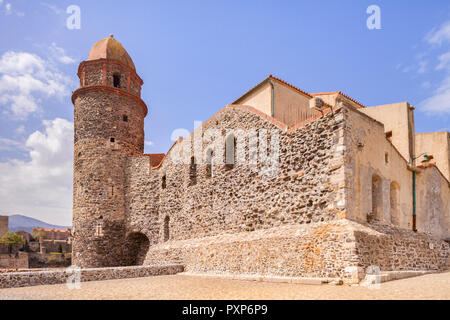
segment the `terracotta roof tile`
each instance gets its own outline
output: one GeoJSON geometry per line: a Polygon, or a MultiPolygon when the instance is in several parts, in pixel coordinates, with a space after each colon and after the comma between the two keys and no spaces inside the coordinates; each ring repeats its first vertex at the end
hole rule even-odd
{"type": "Polygon", "coordinates": [[[364,105],[352,98],[340,91],[337,91],[333,92],[327,92],[313,93],[309,94],[314,97],[316,96],[325,95],[338,94],[343,96],[353,102],[364,108],[366,108],[366,106],[364,105]]]}

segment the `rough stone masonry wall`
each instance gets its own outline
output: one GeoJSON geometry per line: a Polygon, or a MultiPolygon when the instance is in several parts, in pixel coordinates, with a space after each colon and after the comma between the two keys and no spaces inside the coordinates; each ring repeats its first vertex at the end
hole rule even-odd
{"type": "MultiPolygon", "coordinates": [[[[75,125],[74,150],[74,185],[73,196],[74,200],[73,215],[73,264],[82,267],[97,267],[127,265],[127,252],[128,248],[125,243],[126,232],[125,227],[125,196],[124,191],[125,169],[127,157],[132,154],[142,153],[144,145],[144,132],[143,128],[145,111],[139,102],[121,94],[120,88],[113,92],[99,90],[74,92],[74,121],[75,125]]],[[[86,78],[97,76],[86,72],[86,78]]]]}
{"type": "MultiPolygon", "coordinates": [[[[100,268],[94,268],[80,269],[80,282],[130,278],[144,277],[162,275],[172,275],[183,271],[183,266],[179,265],[161,265],[159,266],[142,266],[122,267],[100,268]]],[[[26,272],[4,273],[0,273],[0,288],[24,287],[28,286],[61,284],[66,283],[69,278],[73,280],[75,275],[73,271],[60,270],[56,271],[42,271],[26,272]]]]}
{"type": "MultiPolygon", "coordinates": [[[[205,163],[197,165],[196,185],[189,185],[189,165],[176,165],[166,159],[161,167],[150,171],[138,170],[134,166],[148,166],[148,162],[142,157],[129,159],[127,197],[128,225],[145,226],[142,232],[155,238],[154,231],[141,216],[147,214],[153,223],[158,216],[159,243],[150,247],[144,264],[165,263],[183,263],[189,271],[253,273],[299,276],[337,276],[343,272],[343,267],[352,262],[351,253],[345,245],[345,232],[326,225],[336,219],[344,208],[343,139],[343,118],[340,110],[336,111],[290,131],[283,129],[252,111],[238,107],[227,107],[203,125],[203,133],[209,128],[216,128],[223,131],[230,128],[250,129],[261,128],[278,130],[280,137],[280,165],[276,175],[260,175],[261,164],[254,166],[237,164],[230,171],[222,166],[213,166],[213,177],[207,178],[205,163]],[[163,243],[164,219],[170,217],[169,241],[163,243]],[[167,187],[161,191],[161,178],[165,174],[167,187]]],[[[238,145],[237,152],[248,152],[248,148],[240,150],[238,145]]],[[[264,137],[270,145],[270,136],[264,137]]],[[[203,150],[209,149],[206,143],[203,150]]]]}
{"type": "Polygon", "coordinates": [[[0,237],[1,237],[8,232],[9,217],[7,216],[0,216],[0,237]]]}
{"type": "MultiPolygon", "coordinates": [[[[297,129],[287,132],[254,112],[238,107],[227,107],[203,125],[203,133],[210,129],[218,129],[225,133],[227,129],[235,128],[244,130],[267,129],[267,145],[270,146],[271,130],[277,130],[280,138],[280,151],[278,171],[274,174],[261,174],[264,165],[236,164],[233,169],[227,170],[224,165],[213,165],[213,177],[209,178],[206,174],[206,163],[197,164],[196,184],[190,185],[189,165],[177,165],[170,161],[170,152],[160,169],[150,171],[150,176],[159,176],[159,183],[152,184],[152,193],[159,193],[159,203],[145,203],[159,209],[160,234],[163,233],[163,222],[166,217],[170,217],[170,240],[178,240],[196,238],[224,233],[245,232],[291,224],[307,224],[334,219],[343,207],[341,201],[344,197],[343,159],[341,151],[343,118],[339,111],[335,114],[328,114],[297,129]],[[161,178],[166,175],[166,188],[161,190],[161,178]]],[[[237,138],[237,152],[245,152],[248,159],[248,141],[245,148],[239,148],[240,138],[237,138]]],[[[211,144],[204,143],[203,152],[207,151],[211,144]]],[[[214,149],[215,157],[221,153],[214,149]]],[[[191,143],[187,138],[181,143],[191,143]]]]}
{"type": "Polygon", "coordinates": [[[10,254],[0,254],[0,268],[13,268],[17,269],[22,268],[28,268],[29,266],[29,257],[28,253],[20,252],[16,252],[18,253],[10,254]]]}
{"type": "Polygon", "coordinates": [[[355,249],[355,243],[352,229],[348,227],[348,220],[334,220],[309,224],[288,225],[249,232],[243,232],[232,234],[223,234],[209,237],[186,240],[175,240],[166,242],[150,248],[147,258],[147,262],[156,261],[163,263],[183,263],[186,272],[195,273],[260,275],[302,277],[328,277],[333,278],[344,277],[344,271],[346,267],[355,267],[359,264],[355,249]]]}
{"type": "Polygon", "coordinates": [[[363,225],[355,224],[355,229],[354,233],[355,239],[356,252],[358,256],[358,265],[364,269],[371,265],[379,266],[382,271],[417,270],[443,270],[446,266],[446,262],[449,256],[449,244],[439,239],[423,233],[417,233],[410,230],[400,229],[392,226],[377,224],[363,225]]]}

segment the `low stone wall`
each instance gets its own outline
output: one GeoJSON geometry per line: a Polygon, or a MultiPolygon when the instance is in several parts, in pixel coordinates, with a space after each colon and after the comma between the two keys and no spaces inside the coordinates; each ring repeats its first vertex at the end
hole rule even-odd
{"type": "Polygon", "coordinates": [[[29,257],[27,253],[21,252],[17,252],[13,254],[0,254],[0,268],[11,269],[28,268],[29,266],[29,257]]]}
{"type": "MultiPolygon", "coordinates": [[[[121,267],[99,268],[92,268],[80,269],[80,282],[105,280],[144,277],[162,275],[170,275],[185,271],[183,265],[159,265],[157,266],[139,266],[121,267]]],[[[0,288],[24,287],[29,286],[46,285],[66,283],[68,279],[76,279],[78,273],[68,270],[53,270],[51,271],[39,271],[6,273],[0,274],[0,288]]]]}
{"type": "Polygon", "coordinates": [[[145,264],[164,263],[179,263],[185,265],[186,272],[193,273],[228,274],[281,276],[292,277],[328,277],[333,278],[343,276],[345,267],[358,265],[358,258],[354,251],[353,229],[347,227],[347,220],[336,220],[329,222],[284,226],[261,230],[186,240],[170,241],[151,247],[146,257],[145,264]]]}
{"type": "Polygon", "coordinates": [[[151,247],[146,257],[145,264],[164,263],[179,263],[185,265],[186,272],[193,273],[228,274],[298,277],[333,278],[341,278],[348,282],[357,283],[364,278],[366,269],[373,265],[380,267],[381,271],[423,270],[444,270],[449,253],[449,247],[447,242],[432,238],[428,235],[386,226],[366,225],[345,219],[338,220],[307,225],[285,226],[255,231],[186,240],[171,241],[151,247]]]}
{"type": "Polygon", "coordinates": [[[360,266],[365,268],[371,265],[377,265],[382,271],[429,270],[443,270],[446,268],[447,260],[450,254],[449,244],[444,241],[424,233],[407,230],[384,225],[370,225],[370,227],[364,225],[360,225],[354,231],[356,249],[358,253],[360,266]]]}

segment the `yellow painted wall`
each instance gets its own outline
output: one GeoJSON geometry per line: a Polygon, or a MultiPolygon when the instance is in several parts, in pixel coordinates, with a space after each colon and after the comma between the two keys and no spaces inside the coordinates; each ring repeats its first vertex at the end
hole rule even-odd
{"type": "Polygon", "coordinates": [[[344,138],[346,147],[345,154],[345,163],[347,198],[347,217],[360,222],[367,222],[367,216],[372,213],[372,181],[374,174],[380,178],[379,213],[379,221],[384,224],[391,224],[407,229],[412,229],[412,174],[407,168],[407,162],[394,147],[391,142],[386,139],[383,125],[353,108],[346,108],[346,124],[352,129],[347,131],[344,138]],[[399,185],[398,218],[392,223],[391,216],[390,189],[392,181],[399,185]],[[388,158],[386,163],[386,153],[388,158]]]}
{"type": "MultiPolygon", "coordinates": [[[[450,133],[446,131],[441,132],[418,133],[415,137],[416,153],[418,155],[426,152],[429,155],[433,155],[434,159],[431,160],[431,162],[435,162],[437,166],[446,178],[450,181],[450,133]]],[[[424,157],[422,156],[417,159],[418,165],[424,157]]]]}
{"type": "Polygon", "coordinates": [[[416,182],[417,180],[417,227],[418,231],[430,233],[441,238],[450,238],[450,187],[448,182],[440,172],[434,167],[427,167],[417,174],[416,182]]]}
{"type": "Polygon", "coordinates": [[[386,132],[392,131],[392,142],[406,160],[410,161],[412,155],[415,153],[414,148],[414,117],[413,110],[407,102],[402,102],[400,103],[396,103],[365,108],[359,110],[364,113],[384,124],[385,133],[386,132]]]}
{"type": "Polygon", "coordinates": [[[270,116],[272,116],[272,91],[270,83],[266,82],[258,88],[253,91],[243,98],[239,100],[239,105],[245,105],[253,107],[257,109],[270,116]]]}
{"type": "Polygon", "coordinates": [[[309,102],[310,98],[300,93],[296,90],[278,82],[273,80],[274,88],[274,102],[275,100],[274,109],[275,109],[274,118],[290,126],[296,125],[296,124],[314,116],[318,114],[318,111],[309,108],[309,102]]]}

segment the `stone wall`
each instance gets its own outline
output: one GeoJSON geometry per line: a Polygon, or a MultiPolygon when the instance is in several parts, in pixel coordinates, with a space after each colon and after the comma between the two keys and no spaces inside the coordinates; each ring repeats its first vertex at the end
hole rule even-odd
{"type": "Polygon", "coordinates": [[[449,257],[449,244],[435,237],[419,232],[417,233],[410,230],[399,229],[391,226],[372,224],[369,226],[359,225],[354,232],[356,249],[360,267],[366,268],[371,265],[377,265],[382,271],[415,270],[443,270],[446,266],[446,262],[449,257]]]}
{"type": "MultiPolygon", "coordinates": [[[[144,277],[162,275],[169,275],[178,273],[183,271],[183,266],[179,265],[161,265],[157,266],[145,266],[123,267],[101,268],[95,268],[81,269],[80,278],[80,282],[118,279],[144,277]]],[[[66,283],[70,276],[73,279],[75,275],[73,271],[65,270],[55,270],[53,271],[17,272],[15,273],[0,273],[0,288],[4,288],[21,287],[41,285],[61,284],[66,283]]]]}
{"type": "MultiPolygon", "coordinates": [[[[201,162],[197,165],[195,184],[191,184],[189,164],[174,164],[170,157],[179,150],[189,150],[191,141],[186,139],[168,153],[160,168],[151,171],[150,176],[159,176],[159,183],[150,183],[156,180],[147,179],[149,187],[144,193],[159,194],[158,202],[144,203],[158,210],[160,232],[159,239],[163,239],[163,221],[169,216],[169,240],[189,239],[226,233],[246,232],[290,224],[306,224],[334,219],[342,208],[339,203],[343,197],[343,182],[342,153],[339,149],[342,138],[343,117],[338,110],[336,114],[331,113],[294,130],[287,131],[251,110],[236,105],[225,108],[202,126],[203,133],[213,128],[226,135],[227,129],[239,129],[246,133],[255,128],[264,130],[259,132],[259,142],[262,147],[266,142],[270,153],[271,137],[278,135],[280,144],[278,162],[273,173],[269,166],[258,160],[256,164],[238,163],[230,170],[218,158],[223,156],[224,138],[218,139],[212,143],[203,142],[203,152],[214,150],[212,177],[208,177],[206,162],[201,162]],[[166,177],[166,189],[161,188],[162,175],[166,177]]],[[[245,139],[237,137],[237,158],[249,159],[249,149],[245,139]]],[[[138,211],[130,213],[130,217],[139,216],[138,211]]],[[[191,137],[201,133],[196,130],[191,137]]],[[[142,203],[142,198],[135,199],[142,203]]]]}
{"type": "Polygon", "coordinates": [[[351,108],[344,108],[345,120],[345,161],[346,191],[346,214],[347,218],[362,222],[378,221],[384,224],[391,225],[406,229],[412,229],[412,174],[407,167],[407,162],[391,142],[386,138],[383,124],[361,112],[351,108]]]}
{"type": "Polygon", "coordinates": [[[432,270],[440,271],[445,269],[449,253],[449,244],[425,234],[384,225],[370,224],[362,224],[346,219],[338,219],[333,221],[304,225],[296,225],[284,226],[250,232],[245,232],[186,240],[170,241],[151,247],[147,256],[147,262],[158,261],[162,263],[184,263],[187,272],[215,274],[235,274],[302,277],[338,278],[349,280],[353,275],[347,273],[346,268],[360,270],[357,281],[362,279],[367,268],[373,265],[378,266],[383,271],[415,270],[419,271],[432,270]]]}
{"type": "Polygon", "coordinates": [[[422,168],[416,176],[416,192],[417,214],[417,230],[428,233],[441,238],[442,239],[450,239],[450,185],[438,168],[434,166],[422,168]]]}
{"type": "MultiPolygon", "coordinates": [[[[71,98],[74,104],[74,141],[73,240],[73,264],[83,267],[97,267],[127,265],[127,247],[125,243],[126,234],[125,225],[126,218],[125,213],[124,189],[125,171],[127,156],[144,152],[144,118],[147,112],[147,108],[140,98],[138,92],[129,87],[112,88],[112,73],[117,71],[118,66],[102,60],[98,69],[97,63],[86,63],[86,69],[79,76],[84,77],[88,84],[76,90],[71,98]],[[99,82],[99,75],[104,81],[99,82]]],[[[122,80],[128,82],[127,77],[122,80]]]]}
{"type": "Polygon", "coordinates": [[[0,268],[11,269],[17,269],[28,268],[29,266],[29,258],[27,253],[21,252],[17,252],[13,254],[0,254],[0,268]]]}
{"type": "Polygon", "coordinates": [[[71,264],[71,254],[41,253],[29,253],[29,268],[39,268],[60,267],[69,267],[71,264]]]}
{"type": "Polygon", "coordinates": [[[7,216],[0,216],[0,238],[5,234],[8,232],[9,221],[9,217],[7,216]]]}
{"type": "Polygon", "coordinates": [[[346,266],[357,266],[358,258],[353,249],[354,242],[352,230],[346,226],[347,220],[337,220],[333,221],[282,226],[254,231],[220,235],[186,240],[173,240],[151,247],[147,256],[146,264],[156,261],[163,263],[184,263],[187,272],[197,273],[262,275],[304,277],[342,277],[346,266]]]}

